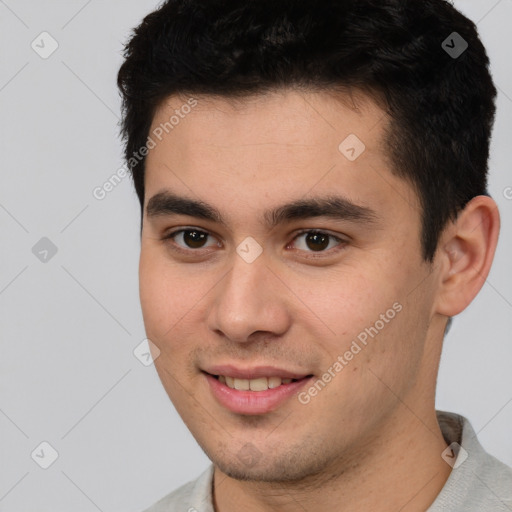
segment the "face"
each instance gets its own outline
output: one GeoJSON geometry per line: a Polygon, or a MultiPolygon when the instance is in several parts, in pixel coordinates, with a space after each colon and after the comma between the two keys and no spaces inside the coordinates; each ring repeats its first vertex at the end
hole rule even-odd
{"type": "Polygon", "coordinates": [[[234,103],[224,99],[196,97],[194,106],[184,98],[172,97],[156,112],[150,134],[154,142],[146,160],[145,198],[140,265],[140,297],[147,336],[160,351],[154,363],[168,395],[198,443],[221,471],[235,478],[265,481],[291,481],[334,468],[342,461],[354,464],[363,447],[375,438],[392,415],[399,414],[399,399],[413,399],[418,390],[433,389],[434,363],[427,355],[436,289],[431,267],[421,259],[419,202],[410,185],[392,174],[382,141],[387,117],[369,98],[359,97],[356,110],[347,100],[322,93],[285,91],[234,103]]]}

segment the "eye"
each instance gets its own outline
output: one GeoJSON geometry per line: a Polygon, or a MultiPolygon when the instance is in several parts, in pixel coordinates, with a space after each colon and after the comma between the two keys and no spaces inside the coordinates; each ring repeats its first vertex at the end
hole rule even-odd
{"type": "Polygon", "coordinates": [[[329,249],[333,248],[332,241],[338,242],[334,246],[340,249],[344,247],[345,241],[333,235],[317,230],[304,230],[294,238],[293,242],[302,238],[304,239],[297,249],[315,253],[322,252],[329,252],[325,249],[329,249]]]}
{"type": "MultiPolygon", "coordinates": [[[[329,253],[334,246],[334,253],[344,248],[346,241],[336,236],[322,231],[309,229],[311,230],[304,230],[295,236],[292,242],[286,247],[288,248],[292,245],[296,245],[296,249],[313,254],[309,257],[316,257],[313,253],[329,253]],[[297,244],[297,239],[301,242],[297,244]]],[[[220,242],[214,241],[210,246],[206,245],[208,238],[213,236],[208,232],[194,228],[183,228],[178,230],[171,232],[162,237],[162,240],[172,240],[174,250],[185,253],[200,252],[197,250],[214,246],[221,247],[220,242]]]]}
{"type": "MultiPolygon", "coordinates": [[[[205,243],[210,235],[209,233],[193,228],[186,229],[177,230],[166,235],[162,238],[165,240],[171,239],[177,245],[179,249],[189,250],[200,249],[206,247],[205,243]],[[182,244],[178,244],[177,240],[181,240],[182,244]]],[[[216,242],[214,245],[220,246],[216,242]]]]}

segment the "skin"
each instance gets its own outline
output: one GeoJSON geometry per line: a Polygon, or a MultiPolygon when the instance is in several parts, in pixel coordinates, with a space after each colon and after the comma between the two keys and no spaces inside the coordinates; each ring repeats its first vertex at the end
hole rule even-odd
{"type": "MultiPolygon", "coordinates": [[[[499,232],[499,214],[492,198],[477,196],[443,232],[433,265],[422,260],[419,200],[410,184],[394,175],[382,141],[388,117],[371,99],[361,93],[351,97],[324,93],[285,90],[238,101],[196,96],[198,104],[147,154],[144,203],[163,190],[211,204],[221,212],[226,225],[185,215],[144,216],[140,260],[140,297],[147,336],[160,351],[154,363],[165,390],[194,437],[214,464],[214,504],[216,512],[321,510],[424,511],[436,498],[452,470],[440,456],[446,445],[435,416],[435,386],[446,319],[462,311],[479,291],[489,272],[499,232]],[[307,405],[292,397],[271,413],[253,415],[233,413],[217,403],[201,370],[216,363],[244,367],[271,365],[321,377],[362,331],[376,323],[397,302],[403,308],[307,405]],[[376,222],[356,222],[319,217],[282,223],[269,230],[261,221],[264,211],[297,199],[320,197],[336,193],[375,211],[376,222]],[[339,144],[353,132],[367,147],[355,161],[349,161],[338,149],[339,144]],[[345,240],[340,246],[335,239],[319,252],[299,230],[317,229],[345,240]],[[189,246],[183,236],[162,240],[167,233],[189,227],[209,233],[203,245],[189,246]],[[264,250],[254,262],[248,263],[236,253],[236,247],[250,235],[264,250]],[[249,450],[253,460],[239,456],[249,450]]],[[[188,99],[172,96],[156,111],[151,130],[167,120],[188,99]]]]}

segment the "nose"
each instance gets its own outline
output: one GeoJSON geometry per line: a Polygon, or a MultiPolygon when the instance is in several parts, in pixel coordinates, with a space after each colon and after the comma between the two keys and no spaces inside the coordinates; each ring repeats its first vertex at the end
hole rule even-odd
{"type": "Polygon", "coordinates": [[[291,312],[287,304],[286,292],[283,285],[272,270],[267,265],[264,251],[255,261],[248,263],[236,253],[233,258],[232,268],[215,288],[216,292],[213,296],[208,317],[208,327],[213,331],[236,343],[249,343],[256,338],[252,334],[258,332],[263,332],[272,337],[283,335],[289,327],[291,322],[290,316],[291,312]]]}

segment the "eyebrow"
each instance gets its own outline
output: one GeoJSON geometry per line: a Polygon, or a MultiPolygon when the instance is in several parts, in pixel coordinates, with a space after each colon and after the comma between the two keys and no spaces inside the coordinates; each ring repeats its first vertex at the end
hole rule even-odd
{"type": "MultiPolygon", "coordinates": [[[[282,223],[287,223],[297,220],[319,217],[325,217],[333,219],[363,223],[375,224],[379,218],[375,211],[367,207],[355,204],[343,196],[335,195],[296,200],[264,212],[263,217],[263,223],[270,229],[282,223]]],[[[152,196],[147,203],[146,212],[148,218],[171,215],[185,215],[210,221],[226,226],[227,224],[218,209],[202,201],[179,196],[169,191],[163,191],[152,196]]]]}

